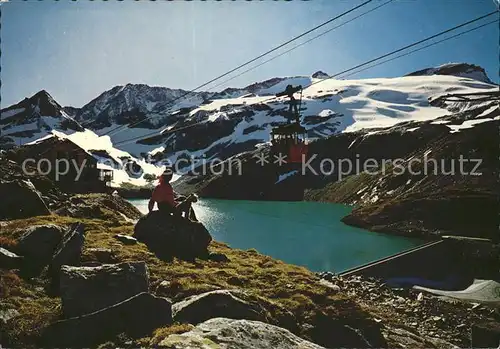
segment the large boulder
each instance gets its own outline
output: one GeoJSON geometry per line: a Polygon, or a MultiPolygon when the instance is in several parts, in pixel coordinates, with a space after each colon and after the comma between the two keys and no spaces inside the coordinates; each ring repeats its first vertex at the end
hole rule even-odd
{"type": "Polygon", "coordinates": [[[272,323],[288,329],[296,329],[296,322],[293,314],[289,312],[277,305],[261,298],[255,297],[251,297],[242,291],[230,290],[217,290],[189,297],[177,303],[172,306],[173,317],[176,322],[185,323],[197,324],[213,318],[225,317],[224,318],[253,320],[272,323]]]}
{"type": "Polygon", "coordinates": [[[17,269],[21,268],[23,260],[23,258],[8,250],[1,247],[0,248],[0,268],[9,269],[17,269]]]}
{"type": "Polygon", "coordinates": [[[85,239],[85,226],[81,223],[74,223],[68,228],[54,254],[50,266],[50,273],[52,277],[53,283],[56,287],[59,283],[60,270],[62,265],[71,265],[75,266],[80,264],[81,256],[82,251],[85,239]]]}
{"type": "Polygon", "coordinates": [[[282,328],[261,322],[246,320],[238,320],[223,318],[215,318],[202,323],[196,326],[193,330],[179,335],[175,334],[169,336],[159,343],[159,347],[174,349],[202,349],[207,348],[230,349],[236,348],[241,349],[321,349],[322,347],[301,338],[282,328]]]}
{"type": "Polygon", "coordinates": [[[304,334],[309,338],[313,338],[315,343],[317,343],[328,348],[386,348],[387,344],[385,339],[381,332],[381,325],[378,323],[368,318],[356,318],[348,320],[344,319],[333,318],[321,312],[318,312],[309,318],[310,325],[307,325],[304,334]]]}
{"type": "Polygon", "coordinates": [[[95,267],[76,267],[64,265],[61,267],[60,278],[60,293],[62,301],[62,305],[63,315],[68,318],[91,313],[110,306],[143,292],[149,292],[149,276],[147,267],[145,263],[141,262],[128,262],[116,264],[107,264],[95,267]]]}
{"type": "Polygon", "coordinates": [[[181,217],[175,217],[164,214],[158,211],[154,211],[149,214],[139,219],[135,227],[133,237],[149,246],[147,247],[154,252],[160,257],[166,257],[175,256],[183,259],[206,258],[208,255],[208,246],[212,239],[211,235],[201,223],[191,221],[181,217]]]}
{"type": "Polygon", "coordinates": [[[500,325],[498,322],[490,321],[486,321],[481,323],[475,324],[472,326],[471,335],[471,347],[488,348],[494,348],[500,345],[500,325]]]}
{"type": "Polygon", "coordinates": [[[45,225],[38,225],[28,228],[19,239],[16,248],[16,252],[26,258],[32,266],[44,266],[49,263],[57,247],[61,240],[64,233],[64,228],[51,224],[45,225]]]}
{"type": "Polygon", "coordinates": [[[0,215],[1,219],[18,219],[51,214],[45,203],[36,190],[33,184],[28,180],[18,180],[8,181],[0,180],[0,215]]]}
{"type": "Polygon", "coordinates": [[[119,303],[89,314],[59,321],[52,324],[44,330],[41,346],[57,346],[80,347],[92,346],[113,339],[118,335],[124,333],[127,337],[140,338],[151,334],[154,329],[168,325],[172,323],[171,304],[168,299],[154,296],[148,293],[141,293],[119,303]]]}

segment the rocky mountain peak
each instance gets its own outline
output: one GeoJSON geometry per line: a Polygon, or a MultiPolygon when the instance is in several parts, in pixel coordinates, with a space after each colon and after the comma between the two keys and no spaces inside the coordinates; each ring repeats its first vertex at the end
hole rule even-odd
{"type": "Polygon", "coordinates": [[[316,78],[323,79],[331,77],[326,73],[322,71],[318,71],[313,74],[312,73],[312,78],[316,78]]]}
{"type": "Polygon", "coordinates": [[[3,116],[12,114],[12,112],[7,112],[9,111],[18,109],[22,109],[28,112],[36,114],[40,116],[60,116],[63,114],[61,112],[62,108],[60,104],[56,102],[52,96],[45,90],[41,90],[30,97],[25,98],[18,103],[3,109],[0,112],[3,116]]]}
{"type": "Polygon", "coordinates": [[[437,67],[427,68],[405,75],[408,76],[414,76],[437,75],[449,75],[468,78],[491,84],[494,84],[489,78],[484,68],[473,64],[465,63],[449,63],[437,67]]]}

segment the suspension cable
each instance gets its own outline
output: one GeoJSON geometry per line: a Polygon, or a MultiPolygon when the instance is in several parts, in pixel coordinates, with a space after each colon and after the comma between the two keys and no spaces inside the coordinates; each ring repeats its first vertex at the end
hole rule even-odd
{"type": "MultiPolygon", "coordinates": [[[[433,35],[426,38],[400,48],[363,63],[359,64],[352,68],[347,69],[321,80],[312,83],[303,89],[306,89],[312,86],[334,78],[370,64],[394,54],[415,46],[435,38],[483,19],[498,13],[498,11],[494,11],[490,13],[479,17],[433,35]]],[[[205,122],[200,122],[178,128],[169,129],[161,132],[155,131],[145,135],[118,142],[114,145],[122,145],[140,139],[144,139],[153,135],[162,135],[193,127],[205,122]]],[[[454,36],[442,40],[436,43],[441,43],[469,32],[484,26],[499,21],[497,20],[488,23],[460,33],[454,36]]],[[[273,96],[269,98],[260,101],[257,103],[263,103],[277,98],[273,96]]]]}

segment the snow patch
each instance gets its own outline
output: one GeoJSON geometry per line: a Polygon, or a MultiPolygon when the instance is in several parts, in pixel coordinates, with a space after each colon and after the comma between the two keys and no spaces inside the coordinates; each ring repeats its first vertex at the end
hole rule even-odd
{"type": "Polygon", "coordinates": [[[445,125],[451,129],[450,133],[460,132],[460,130],[471,128],[478,124],[486,122],[493,121],[493,119],[476,119],[472,120],[469,120],[465,121],[460,125],[445,125]]]}
{"type": "Polygon", "coordinates": [[[298,170],[293,170],[289,172],[284,174],[280,175],[278,179],[275,183],[275,184],[279,183],[292,176],[298,173],[298,170]]]}

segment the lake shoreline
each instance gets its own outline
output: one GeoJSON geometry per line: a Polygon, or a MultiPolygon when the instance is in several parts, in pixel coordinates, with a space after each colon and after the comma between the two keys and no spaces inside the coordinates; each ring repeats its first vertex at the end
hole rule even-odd
{"type": "MultiPolygon", "coordinates": [[[[225,200],[200,198],[199,202],[193,205],[198,218],[207,228],[216,240],[225,243],[234,248],[247,249],[253,248],[262,253],[291,264],[300,265],[316,272],[328,271],[338,272],[400,252],[424,243],[423,239],[391,235],[364,230],[344,224],[341,219],[352,210],[351,206],[330,203],[267,201],[225,200]]],[[[129,199],[131,203],[144,214],[148,212],[148,200],[140,199],[129,199]]]]}

